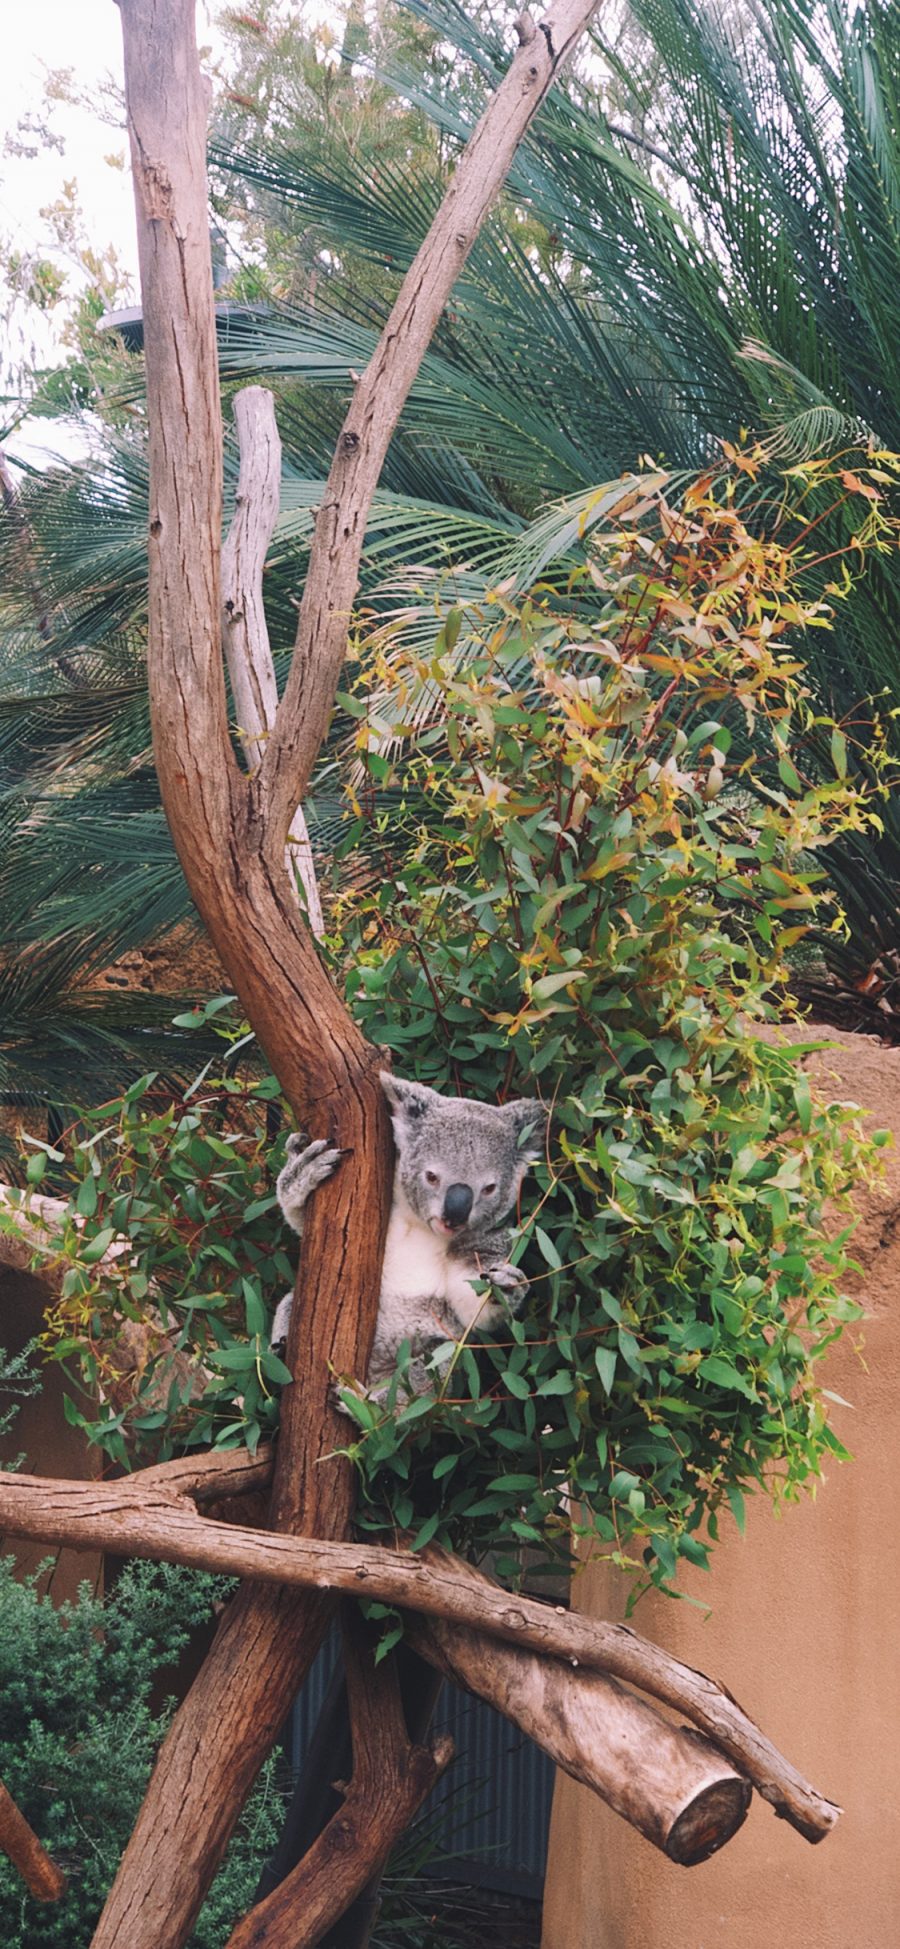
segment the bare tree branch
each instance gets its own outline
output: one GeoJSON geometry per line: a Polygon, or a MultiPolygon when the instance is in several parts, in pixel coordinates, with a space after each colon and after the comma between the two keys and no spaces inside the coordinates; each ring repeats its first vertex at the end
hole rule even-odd
{"type": "Polygon", "coordinates": [[[499,191],[527,129],[596,10],[600,0],[555,0],[537,25],[527,11],[515,23],[520,46],[468,142],[436,216],[405,277],[374,354],[357,385],[338,442],[316,521],[291,671],[261,771],[262,798],[272,846],[280,844],[294,805],[302,798],[327,727],[342,664],[369,508],[394,429],[445,305],[499,191]]]}
{"type": "MultiPolygon", "coordinates": [[[[223,643],[241,740],[250,772],[259,769],[278,706],[277,685],[263,603],[263,578],[267,549],[280,512],[281,450],[272,393],[259,385],[240,389],[232,401],[239,448],[240,464],[234,515],[222,554],[223,643]]],[[[304,889],[306,915],[314,936],[322,938],[324,922],[308,830],[302,809],[298,805],[293,814],[286,846],[286,863],[292,887],[297,873],[304,889]]]]}

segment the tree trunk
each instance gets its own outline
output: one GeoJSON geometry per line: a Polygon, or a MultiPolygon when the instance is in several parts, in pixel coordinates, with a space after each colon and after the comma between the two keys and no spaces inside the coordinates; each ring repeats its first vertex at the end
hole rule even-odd
{"type": "MultiPolygon", "coordinates": [[[[192,0],[121,0],[144,305],[151,482],[148,668],[156,761],[166,813],[193,898],[296,1114],[347,1152],[341,1169],[317,1197],[311,1212],[287,1357],[296,1383],[285,1391],[271,1515],[273,1529],[337,1536],[346,1534],[352,1502],[352,1477],[346,1462],[320,1459],[341,1445],[342,1427],[329,1402],[329,1361],[348,1372],[364,1372],[373,1331],[389,1191],[389,1133],[373,1057],[321,968],[291,892],[281,857],[267,862],[252,783],[240,774],[228,738],[219,595],[221,432],[205,186],[205,98],[196,59],[192,0]]],[[[185,1941],[245,1798],[321,1640],[332,1605],[322,1594],[244,1588],[229,1606],[203,1669],[163,1744],[147,1795],[94,1939],[96,1949],[152,1949],[185,1941]]]]}

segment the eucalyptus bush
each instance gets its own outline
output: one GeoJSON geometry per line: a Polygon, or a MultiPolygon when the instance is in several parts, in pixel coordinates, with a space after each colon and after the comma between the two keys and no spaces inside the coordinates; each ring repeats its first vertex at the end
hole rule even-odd
{"type": "MultiPolygon", "coordinates": [[[[741,1523],[748,1488],[789,1499],[843,1447],[829,1425],[819,1357],[859,1308],[845,1293],[849,1227],[824,1229],[824,1207],[841,1212],[875,1160],[854,1109],[813,1100],[796,1046],[782,1046],[769,1024],[790,1006],[790,956],[812,927],[842,926],[822,879],[821,852],[836,836],[876,827],[887,767],[876,726],[825,719],[807,694],[798,644],[804,629],[828,627],[828,607],[798,596],[802,551],[749,533],[729,475],[698,481],[672,509],[657,479],[613,531],[594,534],[577,577],[592,587],[591,608],[551,585],[519,600],[510,585],[448,616],[426,658],[401,638],[376,643],[345,706],[357,730],[327,952],[365,1033],[394,1052],[397,1068],[437,1087],[495,1100],[539,1090],[553,1110],[553,1141],[524,1206],[519,1252],[531,1282],[526,1310],[499,1333],[438,1351],[433,1394],[410,1397],[401,1365],[386,1408],[346,1392],[363,1533],[439,1540],[475,1556],[492,1548],[503,1576],[518,1576],[524,1547],[548,1569],[567,1567],[574,1535],[667,1588],[683,1559],[705,1565],[723,1500],[741,1523]],[[373,685],[392,697],[389,738],[368,707],[373,685]],[[367,869],[372,828],[380,833],[378,882],[367,869]]],[[[122,1460],[136,1443],[252,1442],[273,1422],[281,1365],[265,1346],[266,1311],[289,1277],[264,1162],[264,1085],[230,1083],[158,1111],[145,1080],[98,1130],[85,1125],[53,1159],[76,1180],[63,1239],[62,1296],[47,1331],[58,1356],[77,1356],[89,1385],[105,1384],[109,1328],[131,1309],[157,1337],[137,1378],[89,1412],[92,1434],[122,1460]],[[121,1235],[131,1252],[104,1259],[121,1235]]],[[[838,601],[847,581],[842,563],[829,594],[838,601]]]]}

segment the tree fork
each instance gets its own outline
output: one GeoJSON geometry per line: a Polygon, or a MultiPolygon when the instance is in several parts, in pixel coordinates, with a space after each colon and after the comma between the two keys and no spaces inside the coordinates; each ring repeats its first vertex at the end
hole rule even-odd
{"type": "MultiPolygon", "coordinates": [[[[345,1462],[317,1460],[339,1446],[341,1425],[328,1399],[330,1361],[344,1371],[364,1371],[374,1326],[390,1177],[388,1127],[373,1056],[324,975],[280,859],[264,857],[253,782],[240,775],[229,737],[221,643],[220,570],[222,438],[207,225],[204,92],[196,57],[192,0],[121,0],[144,310],[150,443],[149,608],[148,671],[156,762],[166,814],[192,896],[298,1119],[345,1150],[343,1168],[315,1200],[287,1355],[296,1379],[285,1392],[270,1519],[274,1530],[346,1535],[352,1503],[352,1476],[345,1462]]],[[[183,1944],[247,1795],[323,1635],[333,1603],[329,1595],[243,1588],[227,1611],[205,1664],[163,1744],[145,1801],[96,1932],[95,1949],[183,1944]]]]}

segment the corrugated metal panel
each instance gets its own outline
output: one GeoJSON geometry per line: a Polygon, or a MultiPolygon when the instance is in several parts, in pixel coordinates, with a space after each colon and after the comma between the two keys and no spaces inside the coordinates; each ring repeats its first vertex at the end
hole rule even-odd
{"type": "MultiPolygon", "coordinates": [[[[523,1894],[538,1893],[544,1878],[554,1767],[538,1747],[484,1703],[445,1684],[435,1713],[434,1728],[452,1733],[456,1747],[454,1764],[426,1809],[435,1816],[437,1848],[456,1857],[444,1870],[458,1879],[464,1863],[466,1879],[523,1894]]],[[[291,1723],[290,1756],[293,1768],[299,1774],[338,1654],[338,1640],[335,1632],[321,1649],[295,1705],[291,1723]]],[[[428,1873],[441,1872],[439,1864],[429,1863],[428,1873]]]]}

